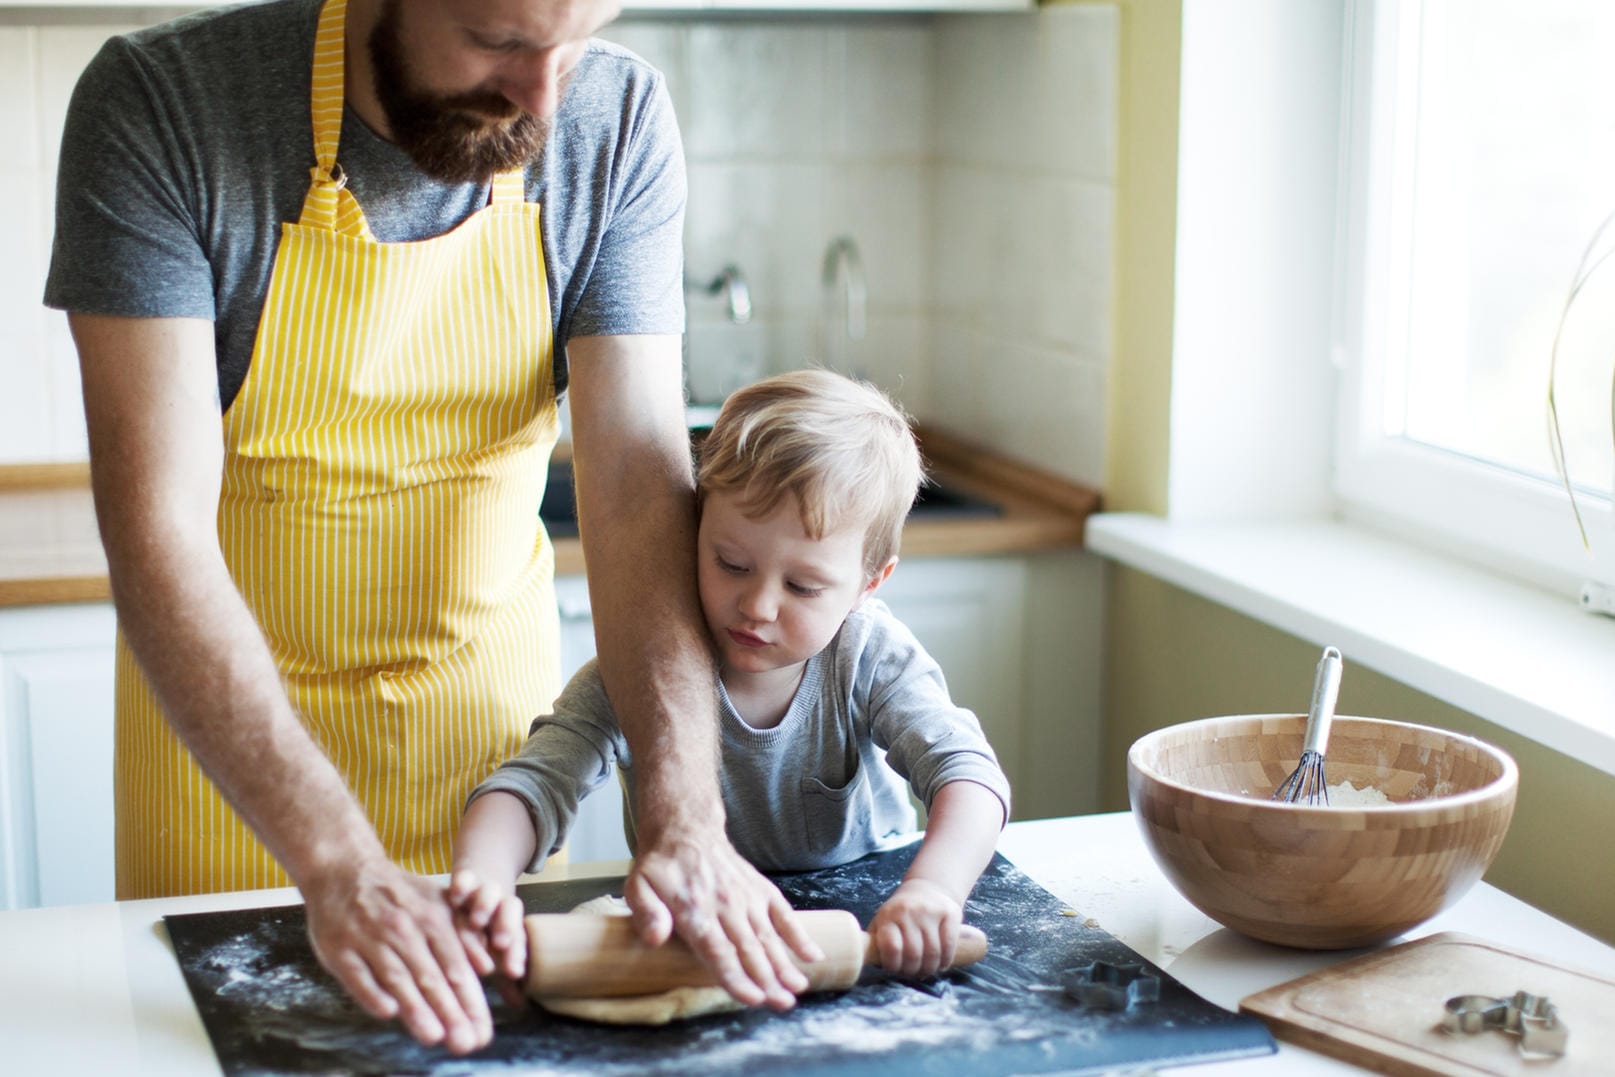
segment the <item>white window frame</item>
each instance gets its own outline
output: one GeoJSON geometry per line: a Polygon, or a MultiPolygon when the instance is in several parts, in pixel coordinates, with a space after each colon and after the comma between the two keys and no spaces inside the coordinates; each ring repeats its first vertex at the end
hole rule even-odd
{"type": "MultiPolygon", "coordinates": [[[[1338,220],[1339,258],[1335,339],[1342,379],[1336,431],[1335,490],[1344,518],[1394,532],[1417,542],[1453,552],[1576,598],[1588,579],[1615,585],[1615,517],[1609,500],[1577,491],[1577,503],[1593,550],[1584,549],[1563,487],[1442,450],[1383,434],[1383,419],[1392,344],[1406,327],[1395,297],[1407,294],[1406,259],[1398,259],[1398,236],[1406,242],[1413,117],[1394,108],[1398,86],[1415,77],[1420,0],[1356,0],[1347,7],[1345,87],[1343,92],[1341,198],[1338,220]]],[[[1548,343],[1544,341],[1541,408],[1545,438],[1548,343]]],[[[1565,266],[1566,286],[1575,267],[1572,260],[1565,266]]]]}

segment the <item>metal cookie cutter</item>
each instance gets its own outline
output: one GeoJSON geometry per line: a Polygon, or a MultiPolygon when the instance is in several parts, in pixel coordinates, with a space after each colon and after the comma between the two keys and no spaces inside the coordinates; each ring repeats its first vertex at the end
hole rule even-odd
{"type": "Polygon", "coordinates": [[[1477,1033],[1490,1029],[1506,1030],[1508,1023],[1508,1001],[1489,996],[1477,995],[1461,995],[1446,1000],[1442,1028],[1449,1033],[1477,1033]]]}
{"type": "Polygon", "coordinates": [[[1116,965],[1096,960],[1089,965],[1068,970],[1062,976],[1062,983],[1066,994],[1087,1008],[1097,1010],[1126,1010],[1137,1004],[1156,1002],[1160,994],[1160,978],[1144,971],[1142,964],[1116,965]]]}
{"type": "Polygon", "coordinates": [[[1557,1011],[1548,998],[1519,991],[1507,1003],[1509,1025],[1507,1030],[1521,1035],[1520,1052],[1530,1055],[1562,1056],[1567,1052],[1568,1028],[1558,1020],[1557,1011]]]}
{"type": "Polygon", "coordinates": [[[1549,999],[1522,991],[1508,998],[1474,995],[1455,996],[1446,1000],[1442,1028],[1449,1033],[1477,1033],[1493,1029],[1519,1036],[1519,1051],[1528,1056],[1563,1056],[1567,1050],[1568,1028],[1558,1020],[1557,1011],[1549,999]]]}

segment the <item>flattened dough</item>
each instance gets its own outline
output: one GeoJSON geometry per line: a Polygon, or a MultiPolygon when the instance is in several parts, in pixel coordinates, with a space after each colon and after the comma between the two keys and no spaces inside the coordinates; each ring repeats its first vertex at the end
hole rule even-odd
{"type": "Polygon", "coordinates": [[[743,1005],[720,986],[682,987],[651,995],[605,998],[578,998],[544,997],[536,1000],[545,1010],[558,1015],[606,1024],[652,1026],[743,1009],[743,1005]]]}
{"type": "MultiPolygon", "coordinates": [[[[547,1011],[558,1015],[601,1023],[623,1025],[656,1026],[703,1016],[736,1011],[745,1007],[720,986],[681,987],[650,995],[604,998],[538,997],[534,1000],[547,1011]]],[[[573,912],[598,915],[628,915],[627,905],[621,898],[607,895],[580,904],[573,912]]]]}

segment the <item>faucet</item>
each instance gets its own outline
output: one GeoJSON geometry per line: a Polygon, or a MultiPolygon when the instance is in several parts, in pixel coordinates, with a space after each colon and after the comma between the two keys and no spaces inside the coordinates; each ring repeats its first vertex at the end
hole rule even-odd
{"type": "Polygon", "coordinates": [[[864,339],[866,330],[867,287],[861,259],[856,242],[849,236],[843,235],[832,240],[826,251],[822,268],[823,332],[823,359],[831,369],[852,373],[847,368],[848,341],[864,339]],[[843,331],[838,333],[833,330],[839,320],[843,331]]]}
{"type": "Polygon", "coordinates": [[[724,295],[726,299],[728,319],[739,326],[748,323],[752,315],[752,308],[747,281],[737,265],[732,263],[725,265],[718,276],[704,284],[686,279],[686,289],[712,296],[724,295]]]}

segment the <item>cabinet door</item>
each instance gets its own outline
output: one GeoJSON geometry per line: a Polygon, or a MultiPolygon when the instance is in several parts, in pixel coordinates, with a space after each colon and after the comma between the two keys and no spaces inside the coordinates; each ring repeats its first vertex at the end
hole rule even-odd
{"type": "Polygon", "coordinates": [[[977,557],[903,560],[878,594],[941,666],[952,700],[975,713],[1013,788],[1019,779],[1025,688],[1024,612],[1026,601],[1026,565],[1020,559],[977,557]]]}
{"type": "Polygon", "coordinates": [[[0,898],[7,908],[109,901],[114,898],[113,741],[113,655],[114,619],[110,606],[88,605],[0,611],[0,854],[0,898]]]}
{"type": "MultiPolygon", "coordinates": [[[[1019,779],[1027,676],[1024,631],[1028,568],[1020,558],[929,558],[903,561],[879,594],[940,664],[953,699],[976,714],[1013,787],[1019,779]]],[[[621,798],[615,785],[606,786],[584,801],[568,847],[572,862],[628,857],[621,822],[621,798]]],[[[555,582],[561,617],[563,675],[567,677],[596,652],[586,586],[581,577],[561,577],[555,582]]]]}
{"type": "MultiPolygon", "coordinates": [[[[573,864],[601,860],[627,859],[630,855],[623,830],[622,797],[619,784],[614,778],[580,804],[578,817],[567,842],[568,858],[573,864]]],[[[560,619],[563,683],[596,653],[592,613],[585,579],[579,576],[556,577],[555,586],[560,619]]]]}

